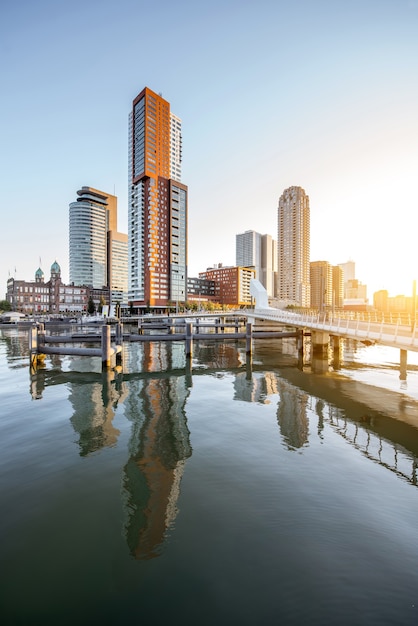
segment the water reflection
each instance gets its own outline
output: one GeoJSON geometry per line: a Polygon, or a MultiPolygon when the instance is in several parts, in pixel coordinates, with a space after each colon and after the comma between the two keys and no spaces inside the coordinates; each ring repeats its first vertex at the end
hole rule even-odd
{"type": "MultiPolygon", "coordinates": [[[[366,426],[348,420],[341,412],[333,411],[330,415],[330,423],[335,431],[339,433],[342,437],[366,457],[398,475],[400,477],[415,485],[417,484],[417,458],[409,453],[403,446],[387,440],[366,426]]],[[[364,416],[363,420],[365,424],[372,423],[373,419],[369,416],[364,416]]]]}
{"type": "MultiPolygon", "coordinates": [[[[116,370],[109,370],[98,373],[92,372],[62,371],[58,369],[50,370],[39,368],[31,369],[30,382],[30,391],[32,399],[41,400],[46,388],[53,385],[66,385],[68,389],[68,399],[73,409],[73,415],[69,418],[74,430],[79,436],[78,443],[80,451],[80,456],[86,456],[103,448],[115,445],[120,432],[112,424],[118,404],[123,403],[128,393],[128,388],[122,377],[121,372],[116,370]]],[[[54,355],[55,367],[61,357],[54,355]]]]}
{"type": "Polygon", "coordinates": [[[303,450],[314,436],[324,440],[330,428],[360,453],[413,485],[417,484],[418,439],[416,427],[416,405],[401,396],[380,390],[374,395],[371,388],[339,376],[328,367],[328,359],[313,358],[310,367],[299,370],[289,358],[291,351],[282,356],[270,345],[256,351],[250,360],[238,345],[200,342],[195,348],[192,370],[186,359],[182,343],[143,343],[132,345],[125,355],[123,372],[64,372],[59,357],[53,357],[55,370],[39,369],[31,375],[31,395],[41,399],[48,385],[63,384],[67,386],[73,411],[70,421],[77,435],[80,456],[85,456],[117,443],[120,432],[113,424],[117,408],[121,406],[125,417],[130,422],[129,457],[122,469],[122,506],[124,513],[123,532],[131,555],[138,560],[154,558],[160,554],[177,515],[181,483],[186,461],[192,453],[186,415],[187,402],[192,389],[192,377],[213,375],[231,382],[233,401],[274,406],[279,432],[285,448],[290,451],[303,450]]]}
{"type": "MultiPolygon", "coordinates": [[[[130,457],[123,470],[123,485],[122,498],[126,517],[125,528],[125,535],[131,554],[137,559],[149,559],[158,555],[177,514],[177,503],[186,459],[192,455],[185,411],[186,401],[190,392],[186,374],[182,376],[166,376],[162,378],[149,377],[131,381],[130,393],[125,405],[125,415],[133,423],[129,445],[130,457]]],[[[178,364],[175,353],[165,344],[144,344],[142,352],[142,361],[141,368],[156,369],[160,367],[174,367],[178,364]]]]}
{"type": "Polygon", "coordinates": [[[278,385],[280,397],[277,410],[277,419],[281,434],[289,449],[294,450],[302,447],[308,444],[309,423],[307,413],[307,409],[309,396],[298,389],[288,384],[285,380],[280,380],[278,385]]]}
{"type": "Polygon", "coordinates": [[[89,385],[69,384],[69,400],[73,406],[74,412],[70,420],[75,432],[79,435],[78,443],[80,450],[80,456],[86,456],[103,448],[115,445],[121,432],[113,426],[113,421],[118,404],[123,402],[127,394],[127,388],[120,375],[113,371],[106,371],[101,374],[101,381],[96,382],[89,385]]]}
{"type": "MultiPolygon", "coordinates": [[[[13,366],[14,361],[22,357],[29,357],[28,335],[27,331],[20,331],[15,328],[9,329],[0,329],[0,337],[5,348],[6,359],[9,366],[13,366]]],[[[19,364],[20,368],[22,365],[20,362],[19,364]]]]}
{"type": "Polygon", "coordinates": [[[265,372],[261,373],[252,371],[252,368],[246,368],[246,373],[239,373],[235,375],[233,384],[234,390],[234,400],[254,403],[269,404],[271,401],[269,397],[278,393],[278,381],[276,375],[272,372],[265,372]]]}

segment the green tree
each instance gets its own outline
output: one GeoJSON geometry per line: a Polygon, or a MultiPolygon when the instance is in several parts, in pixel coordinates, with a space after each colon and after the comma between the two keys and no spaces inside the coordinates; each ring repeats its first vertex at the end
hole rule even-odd
{"type": "Polygon", "coordinates": [[[1,300],[0,303],[0,311],[4,312],[5,311],[9,311],[11,310],[11,306],[9,302],[6,300],[1,300]]]}
{"type": "Polygon", "coordinates": [[[94,302],[91,296],[90,295],[88,302],[87,311],[89,315],[93,315],[94,314],[96,309],[95,306],[94,302]]]}

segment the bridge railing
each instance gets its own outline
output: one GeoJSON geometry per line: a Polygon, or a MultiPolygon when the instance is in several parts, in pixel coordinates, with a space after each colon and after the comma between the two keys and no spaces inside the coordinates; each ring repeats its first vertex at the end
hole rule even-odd
{"type": "Polygon", "coordinates": [[[290,311],[271,308],[265,309],[258,308],[247,312],[248,316],[273,321],[287,325],[303,327],[359,340],[367,340],[381,343],[390,346],[418,351],[418,335],[416,323],[407,324],[401,317],[391,323],[386,322],[383,317],[378,321],[374,321],[372,316],[364,320],[359,316],[352,317],[333,314],[329,312],[325,313],[298,313],[290,311]]]}

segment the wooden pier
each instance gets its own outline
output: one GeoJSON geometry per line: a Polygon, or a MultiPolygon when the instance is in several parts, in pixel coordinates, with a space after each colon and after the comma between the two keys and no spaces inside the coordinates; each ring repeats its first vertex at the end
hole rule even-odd
{"type": "Polygon", "coordinates": [[[106,324],[101,327],[101,334],[97,333],[93,335],[59,335],[55,336],[47,335],[43,324],[39,324],[31,327],[29,334],[29,352],[31,365],[35,367],[39,361],[43,361],[46,354],[70,355],[100,357],[102,362],[102,369],[113,368],[120,364],[122,360],[122,326],[117,324],[114,339],[114,345],[112,346],[111,326],[106,324]],[[100,342],[100,348],[82,347],[83,346],[71,347],[68,346],[69,343],[85,343],[100,342]]]}
{"type": "Polygon", "coordinates": [[[283,338],[297,338],[298,351],[303,350],[302,334],[300,330],[284,331],[261,331],[253,330],[253,323],[246,323],[245,332],[240,332],[236,324],[219,323],[214,329],[214,324],[196,324],[188,321],[182,326],[178,324],[168,326],[165,333],[157,334],[144,334],[144,328],[139,328],[137,334],[124,333],[122,322],[114,325],[106,324],[101,327],[101,332],[91,333],[74,333],[67,335],[47,335],[43,324],[33,325],[29,332],[29,351],[31,364],[34,368],[48,354],[87,356],[101,358],[103,369],[113,368],[122,363],[123,344],[133,342],[156,342],[167,341],[184,342],[186,358],[191,359],[193,355],[193,342],[201,340],[232,341],[246,341],[246,354],[251,356],[253,349],[253,340],[258,339],[283,338]],[[71,346],[68,344],[84,344],[99,343],[101,347],[71,346]],[[216,331],[211,333],[201,331],[209,326],[216,331]],[[236,332],[221,332],[228,327],[234,327],[236,332]]]}

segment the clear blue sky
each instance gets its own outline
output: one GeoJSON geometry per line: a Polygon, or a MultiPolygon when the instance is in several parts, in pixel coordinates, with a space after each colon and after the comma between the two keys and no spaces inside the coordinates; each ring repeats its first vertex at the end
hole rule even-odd
{"type": "Polygon", "coordinates": [[[127,169],[128,113],[133,99],[145,85],[163,94],[183,123],[183,182],[189,186],[189,275],[196,275],[214,263],[235,264],[235,235],[249,229],[277,237],[277,202],[284,188],[300,184],[311,198],[311,260],[327,260],[333,264],[355,260],[357,278],[367,285],[370,300],[376,289],[387,288],[391,294],[411,293],[413,280],[418,278],[417,242],[418,238],[418,0],[210,0],[146,2],[142,0],[18,0],[2,4],[0,11],[1,125],[1,174],[0,299],[5,291],[9,272],[19,279],[32,280],[40,262],[48,280],[51,263],[59,261],[65,282],[68,278],[68,206],[81,186],[88,185],[118,195],[119,231],[127,232],[127,169]]]}

